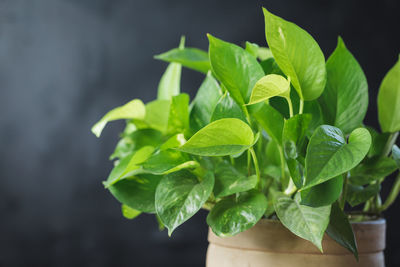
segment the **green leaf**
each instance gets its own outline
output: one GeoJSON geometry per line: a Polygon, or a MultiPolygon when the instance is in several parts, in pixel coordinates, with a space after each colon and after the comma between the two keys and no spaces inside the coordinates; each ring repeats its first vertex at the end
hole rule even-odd
{"type": "Polygon", "coordinates": [[[258,110],[253,113],[252,114],[257,121],[261,126],[268,134],[269,136],[275,140],[278,144],[282,144],[282,135],[284,124],[284,119],[282,115],[275,109],[269,105],[265,104],[263,104],[258,110]]]}
{"type": "Polygon", "coordinates": [[[180,147],[182,145],[186,142],[186,140],[184,136],[184,134],[180,133],[178,134],[176,134],[168,139],[167,141],[160,146],[160,150],[166,150],[168,149],[180,147]]]}
{"type": "Polygon", "coordinates": [[[389,71],[384,78],[380,86],[378,97],[378,116],[380,125],[383,132],[389,132],[393,133],[400,130],[400,55],[399,59],[395,65],[389,71]]]}
{"type": "MultiPolygon", "coordinates": [[[[291,198],[290,197],[280,193],[276,193],[275,198],[274,205],[276,213],[283,225],[296,235],[311,242],[322,251],[322,240],[326,229],[329,223],[329,219],[331,206],[311,207],[299,204],[298,201],[291,198]]],[[[299,198],[298,194],[295,198],[299,198]]]]}
{"type": "Polygon", "coordinates": [[[184,132],[189,129],[189,96],[186,94],[180,94],[172,97],[172,100],[169,112],[167,132],[170,134],[172,134],[184,132]]]}
{"type": "Polygon", "coordinates": [[[203,128],[196,133],[182,146],[177,149],[187,153],[203,156],[221,156],[238,154],[244,151],[254,144],[254,136],[252,130],[247,124],[240,120],[235,118],[229,118],[225,119],[221,119],[213,122],[203,128]]]}
{"type": "Polygon", "coordinates": [[[135,99],[122,106],[116,108],[110,111],[99,120],[90,130],[98,137],[100,137],[102,131],[108,122],[121,119],[144,119],[145,115],[145,107],[142,101],[138,99],[135,99]]]}
{"type": "Polygon", "coordinates": [[[156,100],[150,102],[146,104],[146,115],[144,119],[144,123],[149,127],[157,130],[163,133],[165,133],[167,129],[169,116],[169,112],[171,104],[171,100],[156,100]]]}
{"type": "Polygon", "coordinates": [[[369,153],[368,152],[368,157],[381,156],[383,153],[383,149],[384,149],[390,135],[389,133],[378,133],[375,129],[371,127],[367,127],[370,133],[372,138],[372,142],[369,153]]]}
{"type": "Polygon", "coordinates": [[[332,206],[329,224],[325,232],[334,240],[339,244],[347,249],[352,253],[353,253],[358,262],[358,254],[357,245],[353,231],[350,223],[347,217],[344,213],[340,208],[338,202],[335,202],[332,206]]]}
{"type": "Polygon", "coordinates": [[[141,211],[140,211],[133,209],[126,205],[122,204],[121,209],[121,211],[124,217],[131,220],[135,218],[141,214],[141,211]]]}
{"type": "Polygon", "coordinates": [[[300,98],[309,101],[318,98],[324,90],[326,79],[325,58],[320,48],[314,39],[305,31],[296,25],[272,14],[263,7],[265,19],[265,31],[268,44],[276,61],[280,68],[290,79],[292,84],[298,93],[300,98]]]}
{"type": "Polygon", "coordinates": [[[230,96],[228,92],[226,92],[219,100],[214,109],[211,118],[210,122],[225,118],[237,118],[245,122],[247,122],[247,120],[243,111],[240,107],[230,96]]]}
{"type": "Polygon", "coordinates": [[[367,112],[368,102],[368,86],[367,81],[362,69],[355,58],[346,47],[342,39],[339,36],[337,47],[326,63],[327,77],[326,87],[320,99],[321,103],[321,107],[325,117],[327,124],[333,125],[348,133],[361,125],[367,112]]]}
{"type": "Polygon", "coordinates": [[[189,156],[178,151],[169,149],[167,150],[162,150],[153,155],[145,161],[142,165],[144,173],[146,172],[159,175],[166,174],[188,168],[193,168],[198,167],[199,164],[195,161],[190,160],[189,156]]]}
{"type": "Polygon", "coordinates": [[[265,101],[272,97],[277,96],[281,96],[286,98],[290,98],[290,82],[281,75],[274,74],[270,74],[263,77],[257,81],[252,91],[249,104],[254,104],[265,101]]]}
{"type": "MultiPolygon", "coordinates": [[[[180,89],[181,75],[182,65],[178,63],[170,63],[167,68],[165,72],[162,76],[158,86],[158,92],[157,99],[162,100],[170,100],[172,96],[178,95],[180,93],[180,89]]],[[[180,44],[178,49],[183,49],[184,47],[185,42],[185,38],[181,36],[181,39],[180,44]]]]}
{"type": "Polygon", "coordinates": [[[168,62],[173,62],[178,63],[185,67],[204,73],[207,73],[210,69],[210,64],[209,60],[208,53],[202,50],[195,48],[191,48],[185,47],[187,48],[176,48],[161,54],[155,56],[154,58],[168,62]]]}
{"type": "Polygon", "coordinates": [[[222,82],[231,95],[234,100],[240,105],[246,104],[250,96],[251,90],[259,79],[265,75],[262,69],[256,58],[240,47],[230,43],[223,41],[208,34],[209,44],[209,55],[212,69],[217,79],[222,82]]]}
{"type": "Polygon", "coordinates": [[[400,170],[400,148],[396,145],[395,144],[392,148],[392,156],[397,165],[397,166],[400,170]]]}
{"type": "Polygon", "coordinates": [[[349,184],[348,183],[348,188],[346,196],[346,201],[353,207],[354,207],[365,202],[373,197],[377,195],[380,190],[380,184],[376,183],[370,185],[366,187],[349,184]]]}
{"type": "Polygon", "coordinates": [[[194,215],[203,205],[211,194],[214,183],[214,175],[210,172],[206,174],[201,182],[198,181],[197,177],[187,171],[183,170],[165,176],[161,181],[156,191],[155,200],[157,213],[163,223],[168,229],[169,236],[180,225],[194,215]]]}
{"type": "Polygon", "coordinates": [[[262,67],[265,74],[266,75],[273,74],[284,75],[284,74],[280,69],[274,58],[270,57],[272,58],[268,58],[260,62],[260,64],[262,67]]]}
{"type": "Polygon", "coordinates": [[[313,207],[317,207],[330,205],[335,202],[339,198],[342,191],[343,185],[343,176],[339,174],[339,176],[317,185],[307,189],[301,191],[301,204],[313,207]]]}
{"type": "Polygon", "coordinates": [[[363,185],[368,184],[372,182],[386,177],[392,173],[397,170],[398,167],[396,163],[393,159],[386,157],[377,158],[379,159],[374,158],[363,163],[358,166],[352,170],[350,180],[352,184],[359,185],[363,185]]]}
{"type": "Polygon", "coordinates": [[[306,101],[304,104],[304,114],[310,114],[312,115],[312,119],[309,126],[307,134],[308,137],[311,137],[316,128],[325,123],[324,122],[322,111],[319,103],[316,99],[312,101],[306,101]]]}
{"type": "Polygon", "coordinates": [[[282,141],[285,154],[286,158],[290,158],[295,159],[300,155],[305,144],[307,131],[311,122],[312,118],[311,114],[298,114],[285,121],[284,124],[282,136],[282,141]]]}
{"type": "Polygon", "coordinates": [[[254,226],[259,221],[266,211],[267,205],[267,199],[263,194],[255,190],[241,193],[236,197],[227,198],[220,201],[213,207],[207,217],[207,223],[215,234],[222,237],[227,236],[233,236],[254,226]]]}
{"type": "Polygon", "coordinates": [[[246,43],[245,50],[251,54],[255,57],[263,61],[269,58],[272,58],[272,53],[269,48],[265,47],[261,47],[258,45],[257,44],[246,41],[246,43]]]}
{"type": "Polygon", "coordinates": [[[192,108],[190,114],[190,125],[193,130],[197,131],[211,122],[211,117],[216,106],[222,94],[220,87],[215,79],[213,78],[211,74],[208,74],[203,82],[200,87],[197,93],[195,98],[192,103],[192,108]]]}
{"type": "Polygon", "coordinates": [[[307,148],[307,152],[305,161],[306,173],[306,179],[304,189],[311,187],[324,182],[348,171],[358,165],[368,152],[371,144],[371,137],[368,130],[364,128],[360,128],[356,129],[350,134],[348,144],[347,144],[344,136],[341,130],[335,127],[327,125],[323,125],[316,129],[316,130],[311,138],[307,148]]]}
{"type": "Polygon", "coordinates": [[[162,176],[158,176],[149,174],[142,174],[137,176],[121,180],[116,183],[108,188],[113,196],[120,202],[128,206],[133,209],[144,212],[151,213],[155,213],[155,205],[154,203],[156,188],[162,176]]]}
{"type": "Polygon", "coordinates": [[[129,173],[136,170],[140,168],[139,164],[144,162],[151,156],[154,151],[154,147],[149,146],[145,146],[137,151],[131,156],[129,156],[120,160],[119,164],[114,167],[107,179],[104,183],[105,188],[107,188],[121,179],[129,176],[129,173]]]}
{"type": "Polygon", "coordinates": [[[257,183],[257,177],[253,175],[253,176],[248,177],[242,174],[238,171],[230,164],[225,161],[218,164],[215,169],[215,176],[214,195],[218,198],[230,195],[241,192],[247,191],[254,188],[257,183]]]}

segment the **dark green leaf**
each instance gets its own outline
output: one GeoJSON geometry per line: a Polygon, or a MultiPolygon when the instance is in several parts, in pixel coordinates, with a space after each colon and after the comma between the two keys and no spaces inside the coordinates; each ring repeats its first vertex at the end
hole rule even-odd
{"type": "Polygon", "coordinates": [[[213,207],[207,217],[207,223],[215,234],[222,237],[225,236],[233,236],[250,228],[258,222],[265,213],[267,206],[267,200],[263,194],[255,190],[241,193],[236,197],[227,198],[220,201],[213,207]]]}
{"type": "Polygon", "coordinates": [[[386,177],[395,171],[398,167],[396,163],[393,159],[386,157],[382,157],[377,159],[375,158],[367,161],[362,164],[358,165],[357,167],[352,170],[350,180],[352,184],[359,185],[363,185],[368,184],[372,182],[386,177]]]}
{"type": "Polygon", "coordinates": [[[245,122],[247,122],[247,120],[243,111],[240,107],[230,96],[228,92],[226,92],[219,100],[214,109],[211,118],[211,122],[214,121],[225,118],[237,118],[245,122]]]}
{"type": "Polygon", "coordinates": [[[307,189],[301,191],[301,204],[313,207],[318,207],[323,206],[330,205],[335,202],[339,198],[342,191],[343,183],[343,176],[341,175],[322,183],[307,189]]]}
{"type": "Polygon", "coordinates": [[[275,140],[278,144],[282,144],[282,135],[284,124],[284,119],[282,115],[275,109],[269,105],[265,104],[263,104],[256,112],[252,113],[252,114],[257,121],[261,126],[268,134],[269,136],[275,140]]]}
{"type": "Polygon", "coordinates": [[[295,159],[300,155],[305,144],[307,132],[312,119],[312,114],[298,114],[284,122],[284,126],[283,131],[282,140],[286,158],[290,158],[295,159]]]}
{"type": "Polygon", "coordinates": [[[363,203],[375,196],[380,190],[380,186],[377,182],[376,184],[372,184],[366,187],[349,184],[348,183],[348,188],[346,196],[346,201],[353,207],[363,203]]]}

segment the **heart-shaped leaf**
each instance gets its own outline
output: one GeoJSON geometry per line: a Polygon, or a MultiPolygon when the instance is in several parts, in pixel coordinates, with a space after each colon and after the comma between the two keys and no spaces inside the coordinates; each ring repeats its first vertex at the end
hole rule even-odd
{"type": "Polygon", "coordinates": [[[393,133],[400,130],[400,55],[399,59],[395,65],[389,71],[384,78],[380,86],[378,97],[378,116],[380,125],[383,132],[388,132],[393,133]]]}
{"type": "Polygon", "coordinates": [[[322,240],[326,229],[329,223],[329,218],[331,209],[331,205],[319,207],[311,207],[299,204],[299,194],[296,195],[296,200],[295,200],[288,196],[281,193],[275,193],[275,198],[274,205],[277,216],[285,227],[298,236],[311,242],[322,251],[322,240]]]}
{"type": "Polygon", "coordinates": [[[243,111],[240,107],[230,96],[228,92],[226,92],[219,100],[217,104],[216,104],[211,117],[211,122],[214,121],[225,118],[237,118],[245,122],[247,122],[247,120],[243,111]]]}
{"type": "Polygon", "coordinates": [[[214,175],[210,172],[206,174],[201,182],[199,182],[198,178],[189,172],[184,170],[173,173],[167,175],[162,179],[157,188],[155,198],[156,211],[162,222],[168,229],[169,236],[180,225],[194,215],[203,205],[211,194],[214,183],[214,175]]]}
{"type": "Polygon", "coordinates": [[[209,44],[209,55],[212,69],[215,74],[217,79],[222,82],[231,95],[234,100],[240,105],[246,104],[250,96],[251,90],[259,79],[264,76],[264,73],[256,58],[242,48],[236,45],[223,41],[208,34],[209,44]]]}
{"type": "Polygon", "coordinates": [[[110,111],[105,115],[92,127],[91,131],[98,137],[100,136],[103,129],[108,122],[121,119],[140,119],[140,120],[144,119],[146,111],[145,112],[145,107],[142,101],[138,99],[135,99],[122,106],[116,108],[110,111]]]}
{"type": "Polygon", "coordinates": [[[185,67],[204,73],[207,73],[210,69],[210,64],[209,60],[208,53],[202,50],[195,48],[191,48],[188,47],[184,48],[176,48],[161,54],[155,56],[154,58],[168,62],[173,62],[178,63],[185,67]]]}
{"type": "Polygon", "coordinates": [[[360,128],[356,129],[351,133],[347,144],[344,136],[341,130],[335,127],[327,125],[323,125],[316,129],[308,144],[306,157],[305,161],[306,177],[304,189],[317,185],[342,174],[350,170],[359,164],[368,153],[371,143],[371,136],[368,130],[364,128],[360,128]]]}
{"type": "Polygon", "coordinates": [[[368,86],[366,78],[360,66],[357,61],[347,49],[342,39],[339,36],[337,47],[326,63],[327,77],[327,82],[326,87],[320,99],[322,110],[324,114],[326,123],[333,125],[341,129],[346,133],[350,132],[361,125],[366,113],[368,105],[368,86]]]}
{"type": "Polygon", "coordinates": [[[290,98],[290,82],[281,75],[274,74],[270,74],[263,77],[257,81],[252,91],[249,104],[254,104],[265,101],[272,97],[277,96],[281,96],[285,98],[290,98]]]}
{"type": "Polygon", "coordinates": [[[221,200],[211,210],[207,217],[207,223],[215,234],[222,237],[227,236],[233,236],[250,228],[258,222],[264,214],[267,207],[267,199],[263,194],[255,190],[241,193],[236,197],[232,197],[221,200]]]}
{"type": "Polygon", "coordinates": [[[221,119],[213,122],[203,128],[196,133],[182,146],[177,149],[187,153],[203,156],[221,156],[239,154],[253,145],[254,137],[252,130],[245,122],[235,118],[228,118],[226,119],[221,119]]]}
{"type": "Polygon", "coordinates": [[[357,246],[353,230],[349,221],[346,215],[340,208],[339,204],[336,201],[332,206],[330,218],[330,222],[326,230],[327,234],[338,243],[349,250],[349,251],[353,253],[358,261],[358,253],[357,246]]]}
{"type": "Polygon", "coordinates": [[[290,78],[292,84],[298,93],[301,99],[309,101],[318,98],[325,88],[326,79],[325,58],[320,48],[314,39],[305,31],[296,25],[272,14],[264,8],[266,39],[274,57],[281,70],[290,78]]]}
{"type": "Polygon", "coordinates": [[[226,162],[222,162],[217,165],[215,169],[215,176],[214,195],[218,198],[230,195],[241,192],[247,191],[254,188],[257,183],[257,177],[253,175],[253,176],[248,177],[242,174],[238,171],[230,164],[226,162]]]}
{"type": "Polygon", "coordinates": [[[343,182],[343,176],[341,175],[327,181],[307,189],[301,191],[301,204],[313,207],[318,207],[323,206],[330,205],[336,201],[340,196],[342,192],[343,182]]]}

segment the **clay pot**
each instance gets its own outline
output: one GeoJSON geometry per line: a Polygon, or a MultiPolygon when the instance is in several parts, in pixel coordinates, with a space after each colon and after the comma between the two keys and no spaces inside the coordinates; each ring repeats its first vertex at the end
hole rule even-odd
{"type": "Polygon", "coordinates": [[[358,266],[367,267],[384,267],[384,257],[386,222],[384,219],[357,223],[352,224],[357,241],[359,254],[359,263],[349,251],[342,247],[329,237],[326,234],[323,241],[323,254],[311,243],[294,235],[282,225],[279,221],[263,219],[252,228],[233,237],[227,237],[225,238],[217,237],[210,229],[208,239],[210,244],[208,248],[206,266],[211,267],[319,267],[354,267],[358,266]]]}

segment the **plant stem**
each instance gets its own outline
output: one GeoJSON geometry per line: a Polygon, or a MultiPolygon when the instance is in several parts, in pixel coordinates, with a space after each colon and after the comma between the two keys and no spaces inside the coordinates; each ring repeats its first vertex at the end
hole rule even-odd
{"type": "Polygon", "coordinates": [[[249,150],[253,159],[253,161],[256,173],[257,179],[257,187],[258,185],[259,187],[261,178],[260,173],[259,166],[257,157],[255,152],[253,148],[251,147],[249,150]]]}
{"type": "Polygon", "coordinates": [[[389,194],[389,195],[384,203],[379,209],[380,213],[381,212],[385,210],[394,202],[398,195],[400,191],[400,173],[399,173],[395,181],[389,194]]]}
{"type": "Polygon", "coordinates": [[[302,99],[300,99],[300,101],[299,105],[300,103],[299,108],[299,114],[302,114],[303,113],[304,105],[304,100],[302,99]]]}
{"type": "Polygon", "coordinates": [[[289,116],[292,117],[293,117],[293,107],[292,102],[290,98],[291,97],[287,97],[285,98],[288,103],[289,109],[289,116]]]}
{"type": "Polygon", "coordinates": [[[348,188],[348,177],[347,173],[343,175],[344,177],[343,176],[344,180],[344,184],[343,187],[342,196],[340,200],[340,207],[343,211],[344,210],[346,199],[347,192],[348,188]]]}
{"type": "Polygon", "coordinates": [[[281,180],[284,180],[285,178],[285,160],[282,147],[280,146],[282,145],[278,145],[279,152],[280,156],[281,166],[281,180]]]}
{"type": "Polygon", "coordinates": [[[399,134],[399,132],[394,132],[396,133],[391,133],[387,141],[383,150],[382,156],[388,156],[390,153],[392,149],[392,148],[396,141],[399,134]]]}

